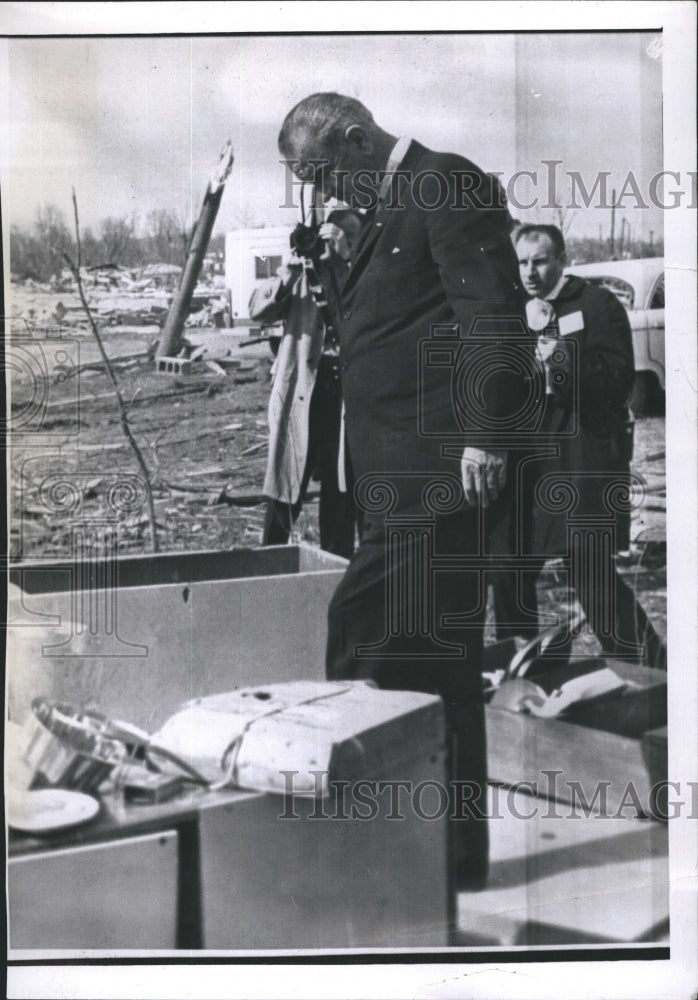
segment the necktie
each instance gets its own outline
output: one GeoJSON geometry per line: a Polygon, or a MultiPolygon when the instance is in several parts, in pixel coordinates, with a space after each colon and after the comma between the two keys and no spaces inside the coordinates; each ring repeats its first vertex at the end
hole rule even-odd
{"type": "Polygon", "coordinates": [[[367,241],[370,234],[373,230],[376,214],[376,209],[374,208],[365,212],[362,217],[362,225],[357,242],[352,256],[354,260],[361,253],[367,241]]]}

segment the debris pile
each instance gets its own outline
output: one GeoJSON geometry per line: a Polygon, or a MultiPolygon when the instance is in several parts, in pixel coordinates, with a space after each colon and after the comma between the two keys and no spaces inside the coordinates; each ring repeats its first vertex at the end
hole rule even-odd
{"type": "MultiPolygon", "coordinates": [[[[114,269],[85,272],[86,291],[128,410],[128,419],[151,472],[160,551],[218,550],[260,544],[265,509],[262,488],[268,451],[267,409],[273,353],[258,329],[197,324],[201,307],[216,315],[225,298],[221,275],[205,276],[195,290],[195,305],[208,296],[207,303],[190,314],[178,356],[179,370],[163,374],[156,371],[155,342],[162,326],[156,309],[168,306],[179,275],[114,269]]],[[[9,352],[20,340],[36,348],[42,370],[20,363],[7,365],[11,391],[10,554],[13,559],[68,559],[74,555],[75,533],[80,524],[102,525],[86,541],[96,549],[110,542],[107,532],[114,532],[119,553],[147,552],[149,530],[145,504],[134,502],[114,511],[114,483],[139,472],[121,427],[114,392],[68,271],[51,286],[29,280],[12,286],[9,352]],[[55,475],[63,490],[47,490],[55,475]]],[[[666,498],[664,418],[659,416],[637,420],[633,468],[647,483],[642,505],[633,510],[631,553],[619,556],[619,567],[639,595],[654,624],[663,630],[666,611],[666,498]]],[[[547,615],[568,601],[566,576],[551,563],[541,581],[540,606],[547,615]]],[[[317,502],[305,503],[292,540],[318,543],[317,502]]],[[[311,500],[317,496],[317,484],[312,484],[311,500]]]]}
{"type": "MultiPolygon", "coordinates": [[[[273,357],[266,341],[250,340],[250,329],[188,326],[184,332],[181,371],[164,375],[157,372],[153,341],[160,331],[158,325],[110,324],[98,308],[93,309],[127,409],[130,426],[149,467],[153,486],[160,551],[219,549],[260,544],[264,511],[263,485],[268,439],[266,414],[273,357]]],[[[60,559],[72,557],[75,529],[81,523],[106,525],[116,536],[119,553],[148,552],[149,529],[145,503],[133,503],[129,509],[113,511],[112,494],[116,481],[139,473],[122,429],[113,388],[75,292],[68,287],[55,291],[27,282],[12,287],[12,335],[29,361],[10,367],[12,424],[10,550],[12,559],[60,559]],[[46,484],[56,481],[65,492],[64,502],[58,503],[46,484]]],[[[157,301],[167,290],[115,287],[102,283],[87,290],[92,305],[122,299],[157,301]]],[[[311,502],[305,506],[295,538],[317,541],[317,505],[311,502]]],[[[98,547],[111,541],[97,531],[89,544],[98,547]]]]}
{"type": "MultiPolygon", "coordinates": [[[[255,358],[237,359],[226,378],[203,367],[202,374],[182,375],[163,380],[146,353],[112,360],[127,407],[131,429],[141,448],[151,474],[161,552],[220,548],[260,544],[264,507],[261,491],[267,454],[266,402],[271,358],[260,350],[255,358]]],[[[11,510],[10,550],[12,559],[71,558],[76,529],[97,548],[116,537],[118,552],[142,552],[148,549],[148,519],[144,496],[115,505],[114,491],[140,478],[133,455],[121,428],[115,397],[103,365],[96,360],[73,377],[50,385],[36,435],[16,434],[11,455],[11,510]],[[49,447],[40,454],[35,447],[40,441],[49,447]],[[85,536],[84,526],[95,525],[85,536]]],[[[21,417],[32,397],[31,379],[19,373],[13,383],[12,412],[21,417]]]]}
{"type": "MultiPolygon", "coordinates": [[[[166,263],[156,263],[140,268],[126,268],[115,265],[81,268],[81,279],[97,320],[101,326],[122,328],[126,326],[161,328],[167,315],[175,291],[182,275],[182,267],[166,263]]],[[[12,283],[12,318],[22,317],[32,330],[49,327],[87,329],[87,322],[79,302],[75,280],[70,270],[66,268],[50,282],[41,283],[31,279],[12,283]]],[[[216,272],[213,262],[209,260],[194,294],[187,326],[221,328],[225,326],[228,314],[227,297],[223,275],[216,272]]]]}

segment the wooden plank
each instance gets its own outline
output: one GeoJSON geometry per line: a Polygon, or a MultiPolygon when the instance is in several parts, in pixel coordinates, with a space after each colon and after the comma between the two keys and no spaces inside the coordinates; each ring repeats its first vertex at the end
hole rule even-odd
{"type": "MultiPolygon", "coordinates": [[[[579,804],[580,799],[571,783],[578,783],[587,801],[591,801],[600,782],[611,782],[605,792],[608,813],[615,814],[624,800],[630,781],[643,811],[650,815],[650,779],[643,755],[640,741],[554,719],[544,720],[487,706],[486,715],[488,750],[488,773],[490,780],[512,785],[524,781],[536,783],[539,794],[546,795],[550,788],[558,801],[579,804]],[[545,776],[544,771],[562,772],[555,778],[545,776]]],[[[633,807],[629,805],[626,815],[633,815],[633,807]]]]}

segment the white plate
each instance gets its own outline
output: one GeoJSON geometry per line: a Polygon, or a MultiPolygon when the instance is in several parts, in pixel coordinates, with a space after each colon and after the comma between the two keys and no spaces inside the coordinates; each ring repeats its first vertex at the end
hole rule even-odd
{"type": "Polygon", "coordinates": [[[25,791],[9,790],[6,800],[6,812],[7,822],[10,827],[27,833],[38,833],[54,831],[84,823],[95,817],[99,810],[99,802],[87,794],[61,789],[45,789],[33,791],[25,791]]]}

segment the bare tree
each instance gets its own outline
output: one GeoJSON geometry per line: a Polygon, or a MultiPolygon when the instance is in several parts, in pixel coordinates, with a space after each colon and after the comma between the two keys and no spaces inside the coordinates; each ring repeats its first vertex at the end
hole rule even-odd
{"type": "Polygon", "coordinates": [[[186,257],[186,249],[188,242],[188,233],[174,212],[164,209],[153,209],[146,215],[146,226],[147,240],[151,257],[160,262],[182,265],[186,257]]]}
{"type": "Polygon", "coordinates": [[[564,237],[566,237],[570,229],[576,213],[564,207],[558,206],[554,210],[554,223],[561,231],[564,237]]]}
{"type": "Polygon", "coordinates": [[[78,207],[76,194],[73,189],[73,200],[76,242],[76,256],[75,260],[65,251],[61,252],[73,275],[76,283],[80,300],[88,320],[117,399],[122,429],[130,445],[143,476],[149,513],[151,536],[151,548],[154,553],[159,551],[155,510],[154,506],[150,473],[140,448],[131,430],[127,408],[122,397],[114,371],[104,347],[100,333],[93,316],[85,294],[80,270],[82,252],[79,226],[78,207]]]}
{"type": "Polygon", "coordinates": [[[53,205],[48,204],[40,207],[37,211],[33,227],[30,233],[16,227],[11,228],[11,247],[12,271],[20,278],[30,277],[39,281],[48,281],[53,277],[59,275],[63,268],[63,251],[72,252],[73,242],[62,213],[53,205]]]}
{"type": "Polygon", "coordinates": [[[117,264],[122,260],[128,248],[135,229],[135,220],[132,215],[131,219],[112,217],[107,217],[100,222],[100,235],[103,251],[103,262],[117,264]]]}

